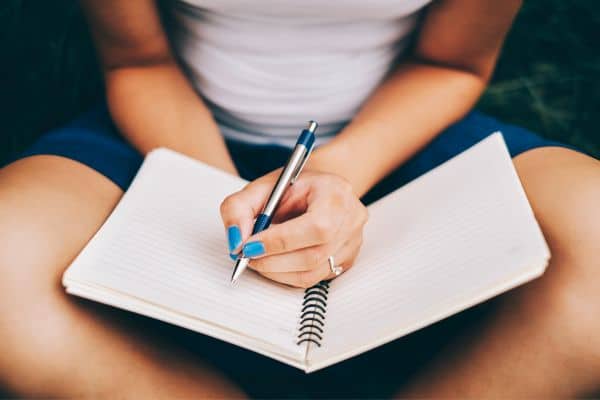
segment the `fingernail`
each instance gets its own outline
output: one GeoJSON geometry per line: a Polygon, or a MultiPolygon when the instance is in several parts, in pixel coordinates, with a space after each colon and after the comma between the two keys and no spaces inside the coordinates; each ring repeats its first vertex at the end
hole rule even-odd
{"type": "Polygon", "coordinates": [[[227,232],[228,236],[228,241],[230,254],[235,249],[242,243],[242,239],[241,232],[238,226],[237,225],[233,225],[229,227],[228,228],[227,232]]]}
{"type": "Polygon", "coordinates": [[[234,261],[238,261],[237,260],[239,256],[239,254],[231,253],[229,254],[230,258],[234,261]]]}
{"type": "Polygon", "coordinates": [[[251,258],[254,257],[259,256],[265,253],[265,251],[264,244],[260,241],[256,241],[252,242],[247,242],[243,248],[243,252],[244,256],[251,258]]]}

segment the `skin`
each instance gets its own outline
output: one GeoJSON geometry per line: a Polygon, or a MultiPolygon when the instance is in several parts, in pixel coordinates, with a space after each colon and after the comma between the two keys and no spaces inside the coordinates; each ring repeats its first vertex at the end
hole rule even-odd
{"type": "MultiPolygon", "coordinates": [[[[413,53],[371,96],[346,128],[327,144],[316,149],[307,166],[308,170],[322,174],[320,178],[311,178],[312,186],[307,192],[316,194],[307,205],[303,196],[294,195],[303,188],[292,188],[290,198],[296,200],[296,204],[286,206],[298,212],[306,211],[305,216],[288,221],[277,228],[272,228],[249,238],[250,228],[253,219],[270,190],[269,185],[250,185],[242,191],[227,198],[222,207],[224,226],[239,225],[246,242],[261,241],[267,251],[259,261],[250,262],[249,266],[268,278],[294,286],[309,287],[325,278],[333,278],[326,258],[333,256],[337,264],[348,270],[353,264],[362,242],[360,231],[366,221],[365,210],[358,205],[360,197],[381,179],[409,158],[436,135],[471,109],[483,91],[492,73],[505,36],[520,5],[520,1],[468,0],[449,0],[433,3],[428,11],[413,53]],[[308,270],[297,271],[298,254],[304,253],[308,270]],[[264,272],[263,264],[277,264],[281,266],[276,272],[264,272]],[[360,226],[339,227],[344,218],[358,222],[360,226]],[[348,207],[328,208],[326,203],[334,199],[348,207]],[[294,238],[297,231],[304,231],[307,238],[294,238]],[[308,237],[317,237],[322,240],[308,244],[308,237]],[[314,236],[315,230],[323,234],[314,236]]],[[[260,179],[273,182],[274,174],[260,179]]]]}
{"type": "MultiPolygon", "coordinates": [[[[197,358],[182,352],[173,341],[165,343],[131,323],[131,317],[68,297],[59,284],[62,272],[106,218],[122,194],[112,182],[82,164],[56,156],[37,156],[19,160],[0,171],[0,271],[3,278],[0,293],[0,383],[17,395],[56,397],[238,397],[242,393],[197,358]]],[[[278,216],[280,224],[250,239],[251,216],[257,213],[275,173],[266,175],[224,201],[222,211],[225,227],[238,223],[246,240],[264,241],[267,255],[253,261],[252,267],[271,279],[297,286],[307,286],[329,273],[323,258],[334,253],[338,262],[349,268],[359,248],[362,226],[368,215],[356,199],[378,180],[417,151],[445,127],[461,117],[475,103],[490,76],[505,34],[518,8],[519,1],[449,0],[435,2],[427,14],[413,57],[400,67],[371,97],[350,125],[333,140],[316,151],[307,171],[287,199],[278,216]]],[[[563,148],[539,148],[519,155],[513,162],[552,251],[553,259],[543,277],[502,297],[495,313],[483,327],[453,343],[399,395],[414,397],[517,397],[580,396],[597,389],[600,381],[600,342],[598,338],[600,303],[597,255],[600,251],[600,162],[563,148]]],[[[127,139],[143,153],[160,146],[169,147],[235,174],[235,169],[211,116],[172,59],[153,1],[85,0],[85,5],[104,67],[108,98],[113,118],[127,139]]]]}
{"type": "Polygon", "coordinates": [[[54,156],[35,156],[16,162],[0,171],[0,271],[2,275],[0,306],[0,386],[19,396],[28,397],[175,398],[240,397],[241,393],[197,359],[193,359],[173,344],[163,346],[147,332],[135,328],[129,319],[88,302],[78,301],[66,295],[60,281],[64,269],[100,226],[123,194],[115,184],[91,169],[71,160],[54,156]]]}
{"type": "MultiPolygon", "coordinates": [[[[362,229],[368,218],[367,210],[354,193],[351,184],[337,175],[312,171],[304,171],[301,178],[287,192],[280,204],[273,225],[263,232],[249,237],[246,242],[262,242],[266,251],[265,255],[255,257],[248,266],[269,279],[292,286],[308,288],[321,280],[336,277],[331,272],[327,259],[331,255],[335,255],[336,264],[348,270],[358,254],[362,240],[362,229]]],[[[236,225],[240,227],[243,236],[248,237],[251,232],[254,218],[261,210],[265,200],[274,186],[280,171],[276,170],[250,183],[242,190],[227,197],[220,206],[225,227],[236,225]]],[[[232,252],[243,250],[239,247],[232,252]]]]}

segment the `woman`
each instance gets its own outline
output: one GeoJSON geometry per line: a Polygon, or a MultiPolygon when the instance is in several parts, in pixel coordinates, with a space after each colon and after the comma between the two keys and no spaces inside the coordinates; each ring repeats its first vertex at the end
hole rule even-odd
{"type": "MultiPolygon", "coordinates": [[[[144,153],[163,145],[254,182],[224,200],[221,210],[232,254],[241,251],[254,258],[251,267],[269,279],[302,288],[332,276],[326,257],[333,255],[346,274],[359,250],[367,213],[360,199],[367,203],[440,163],[494,131],[502,130],[530,201],[554,255],[545,276],[502,297],[480,329],[458,341],[454,338],[410,383],[397,388],[401,396],[576,396],[598,389],[600,381],[600,278],[597,273],[600,230],[600,162],[526,131],[470,111],[489,81],[505,36],[522,1],[516,0],[397,0],[320,2],[312,0],[242,2],[238,0],[179,0],[168,4],[175,20],[166,34],[154,0],[83,0],[104,73],[109,114],[100,107],[67,126],[47,134],[16,161],[0,170],[0,265],[2,272],[0,303],[0,383],[20,395],[145,397],[238,396],[237,382],[226,379],[196,355],[178,351],[173,343],[140,331],[129,317],[65,296],[60,284],[60,275],[109,214],[137,170],[144,153]],[[280,218],[286,221],[250,239],[250,223],[268,192],[295,136],[309,118],[320,121],[319,144],[299,184],[284,203],[280,218]]],[[[349,381],[331,379],[332,388],[349,381]]],[[[370,364],[371,375],[379,373],[376,365],[370,364]]],[[[366,379],[364,370],[351,379],[366,379]]],[[[262,371],[251,364],[244,369],[262,371]]]]}

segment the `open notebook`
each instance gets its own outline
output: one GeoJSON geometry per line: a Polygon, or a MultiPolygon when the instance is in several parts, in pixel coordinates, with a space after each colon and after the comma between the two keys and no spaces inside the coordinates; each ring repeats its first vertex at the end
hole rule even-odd
{"type": "Polygon", "coordinates": [[[363,248],[353,268],[330,283],[323,283],[306,291],[273,283],[248,270],[233,288],[229,283],[233,264],[228,255],[224,231],[219,214],[219,204],[225,196],[241,188],[245,181],[171,151],[160,149],[149,154],[131,186],[106,222],[65,272],[62,282],[69,293],[178,325],[260,353],[309,372],[328,366],[405,335],[543,274],[549,258],[549,251],[519,181],[501,135],[497,132],[468,150],[370,206],[370,218],[365,228],[363,248]]]}

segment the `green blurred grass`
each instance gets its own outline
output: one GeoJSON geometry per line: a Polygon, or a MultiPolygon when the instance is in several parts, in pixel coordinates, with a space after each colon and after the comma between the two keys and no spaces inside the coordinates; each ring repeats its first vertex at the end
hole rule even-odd
{"type": "MultiPolygon", "coordinates": [[[[573,144],[600,158],[600,136],[598,132],[600,95],[600,53],[596,42],[600,25],[600,0],[527,0],[508,39],[492,84],[478,105],[481,110],[507,121],[527,127],[547,137],[573,144]]],[[[1,113],[0,160],[10,153],[23,148],[42,132],[65,122],[99,100],[102,92],[101,82],[89,36],[75,0],[1,0],[0,5],[0,107],[1,113]]]]}
{"type": "Polygon", "coordinates": [[[545,136],[575,145],[593,155],[600,157],[600,46],[598,42],[600,31],[600,0],[527,0],[508,38],[493,81],[479,104],[480,109],[504,120],[527,127],[545,136]]]}

